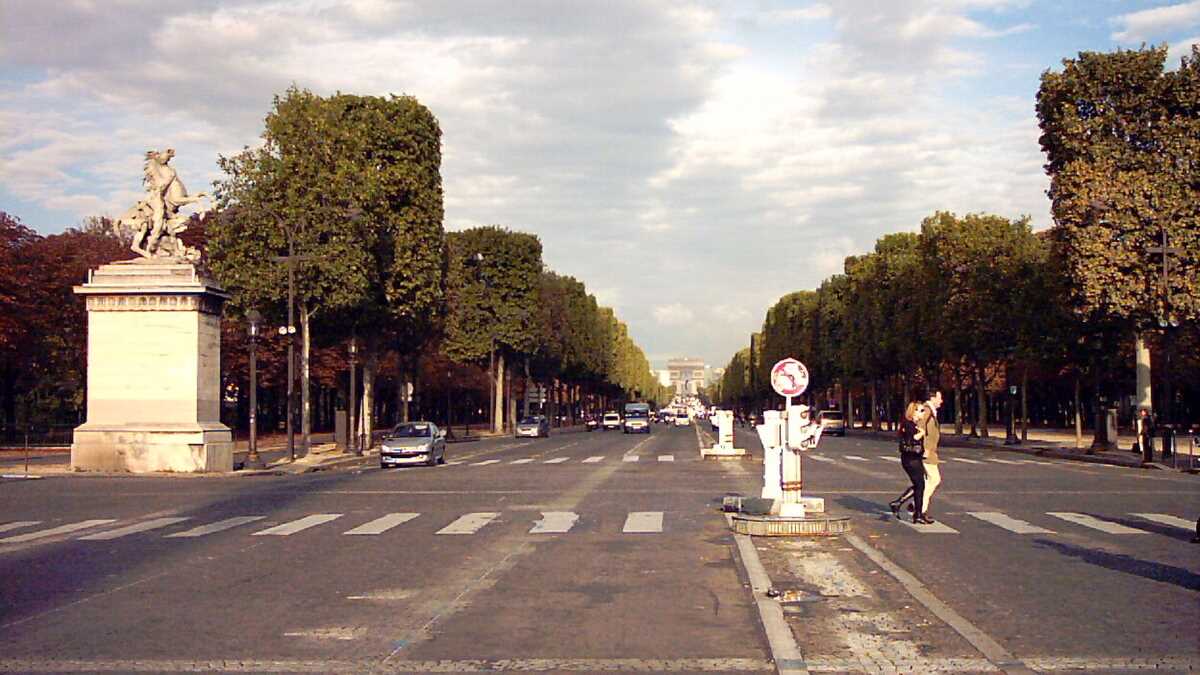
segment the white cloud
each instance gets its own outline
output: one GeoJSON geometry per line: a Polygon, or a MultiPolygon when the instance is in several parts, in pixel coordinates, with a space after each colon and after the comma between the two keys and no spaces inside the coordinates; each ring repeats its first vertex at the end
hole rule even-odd
{"type": "Polygon", "coordinates": [[[654,308],[653,313],[655,320],[659,325],[667,327],[686,325],[692,323],[695,319],[694,312],[690,309],[679,303],[673,303],[666,305],[661,305],[654,308]]]}
{"type": "Polygon", "coordinates": [[[1147,42],[1160,37],[1165,33],[1188,28],[1200,24],[1200,0],[1142,10],[1113,17],[1109,21],[1118,28],[1112,35],[1112,39],[1125,43],[1147,42]]]}

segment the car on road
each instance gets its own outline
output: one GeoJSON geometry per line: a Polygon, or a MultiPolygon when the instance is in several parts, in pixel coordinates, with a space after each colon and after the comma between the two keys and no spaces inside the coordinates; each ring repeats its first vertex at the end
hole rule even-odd
{"type": "Polygon", "coordinates": [[[543,415],[527,416],[520,420],[516,426],[515,431],[515,437],[548,437],[550,434],[550,427],[549,420],[543,415]]]}
{"type": "Polygon", "coordinates": [[[615,412],[604,413],[601,424],[603,430],[617,430],[622,428],[622,420],[620,414],[615,412]]]}
{"type": "Polygon", "coordinates": [[[628,403],[625,407],[625,415],[622,429],[624,433],[651,433],[649,404],[643,403],[628,403]]]}
{"type": "Polygon", "coordinates": [[[596,416],[592,415],[587,415],[584,420],[585,427],[588,432],[596,431],[600,426],[600,420],[596,416]]]}
{"type": "Polygon", "coordinates": [[[399,424],[384,434],[381,442],[380,459],[381,468],[411,464],[424,464],[430,466],[445,462],[446,444],[445,440],[446,432],[430,422],[419,421],[399,424]]]}
{"type": "Polygon", "coordinates": [[[845,436],[846,433],[844,416],[841,410],[823,410],[818,415],[818,421],[823,428],[822,434],[845,436]]]}
{"type": "Polygon", "coordinates": [[[686,426],[690,425],[690,419],[688,414],[685,410],[681,410],[676,413],[675,420],[675,426],[686,426]]]}

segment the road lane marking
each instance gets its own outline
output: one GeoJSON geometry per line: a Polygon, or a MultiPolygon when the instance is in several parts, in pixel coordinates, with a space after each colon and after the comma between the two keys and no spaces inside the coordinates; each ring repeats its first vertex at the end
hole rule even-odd
{"type": "Polygon", "coordinates": [[[810,454],[806,455],[811,459],[822,462],[831,463],[836,463],[836,460],[820,455],[810,454]]]}
{"type": "Polygon", "coordinates": [[[43,521],[16,521],[10,523],[0,524],[0,532],[3,532],[39,524],[43,521]]]}
{"type": "Polygon", "coordinates": [[[190,519],[186,517],[164,517],[130,525],[122,528],[79,537],[80,540],[91,541],[103,541],[115,539],[129,535],[169,526],[190,519]]]}
{"type": "Polygon", "coordinates": [[[958,534],[959,532],[940,521],[936,521],[930,524],[917,524],[905,519],[899,521],[906,526],[923,534],[958,534]]]}
{"type": "Polygon", "coordinates": [[[1177,527],[1189,531],[1195,531],[1196,527],[1196,522],[1166,514],[1150,513],[1132,513],[1131,515],[1150,521],[1170,526],[1177,527]]]}
{"type": "Polygon", "coordinates": [[[1102,520],[1085,514],[1068,512],[1048,512],[1049,515],[1086,527],[1111,534],[1147,534],[1149,532],[1102,520]]]}
{"type": "Polygon", "coordinates": [[[1054,534],[1054,531],[1036,526],[1022,520],[1012,518],[1001,513],[995,512],[968,512],[968,515],[992,524],[1012,532],[1019,534],[1054,534]]]}
{"type": "Polygon", "coordinates": [[[995,463],[1010,465],[1019,465],[1024,463],[1023,461],[1015,460],[1011,460],[995,458],[988,458],[987,461],[995,463]]]}
{"type": "Polygon", "coordinates": [[[528,532],[531,534],[544,534],[564,533],[569,532],[579,518],[578,514],[573,512],[559,511],[542,512],[542,519],[535,522],[534,527],[528,532]]]}
{"type": "Polygon", "coordinates": [[[663,529],[663,512],[631,512],[628,515],[623,528],[623,533],[661,533],[663,529]]]}
{"type": "Polygon", "coordinates": [[[203,536],[260,520],[264,519],[266,516],[239,516],[196,527],[185,531],[167,535],[163,538],[191,538],[203,536]]]}
{"type": "Polygon", "coordinates": [[[569,460],[569,457],[560,457],[544,461],[543,464],[557,464],[565,462],[569,460]]]}
{"type": "Polygon", "coordinates": [[[345,535],[378,535],[406,522],[416,518],[421,514],[415,513],[390,513],[381,517],[356,527],[343,533],[345,535]]]}
{"type": "Polygon", "coordinates": [[[983,462],[976,460],[958,457],[949,457],[948,460],[958,462],[972,464],[979,464],[983,462]]]}
{"type": "Polygon", "coordinates": [[[37,531],[20,535],[11,536],[0,540],[0,544],[13,543],[21,543],[58,535],[67,534],[97,526],[115,523],[117,519],[92,519],[44,530],[37,531]]]}
{"type": "Polygon", "coordinates": [[[461,465],[465,463],[465,461],[460,460],[456,461],[448,461],[440,466],[447,467],[452,466],[461,465]]]}
{"type": "Polygon", "coordinates": [[[297,520],[282,524],[260,531],[252,533],[252,536],[286,536],[335,520],[343,514],[313,514],[297,520]]]}
{"type": "Polygon", "coordinates": [[[856,461],[868,462],[869,460],[863,457],[855,455],[844,455],[844,458],[856,461]]]}
{"type": "Polygon", "coordinates": [[[458,535],[473,534],[491,522],[501,514],[493,512],[478,512],[465,514],[435,533],[439,535],[458,535]]]}
{"type": "Polygon", "coordinates": [[[602,461],[606,458],[603,456],[592,456],[583,460],[583,463],[597,463],[602,461]]]}
{"type": "Polygon", "coordinates": [[[880,459],[887,461],[898,463],[901,462],[900,458],[891,456],[881,456],[880,459]]]}
{"type": "Polygon", "coordinates": [[[485,466],[499,463],[502,461],[498,459],[490,459],[492,460],[487,460],[479,462],[473,463],[472,462],[471,466],[485,466]]]}
{"type": "Polygon", "coordinates": [[[658,455],[658,462],[674,462],[675,460],[674,455],[658,455]]]}
{"type": "Polygon", "coordinates": [[[638,462],[640,458],[636,455],[627,455],[623,457],[623,462],[638,462]]]}
{"type": "Polygon", "coordinates": [[[525,464],[532,463],[535,458],[525,458],[512,461],[511,464],[517,465],[520,464],[525,464]]]}

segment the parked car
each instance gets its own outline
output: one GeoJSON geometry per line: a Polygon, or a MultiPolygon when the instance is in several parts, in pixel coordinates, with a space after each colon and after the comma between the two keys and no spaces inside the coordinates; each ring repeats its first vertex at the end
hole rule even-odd
{"type": "Polygon", "coordinates": [[[515,429],[515,437],[548,437],[550,434],[550,427],[549,420],[543,415],[532,416],[526,417],[519,421],[515,429]]]}
{"type": "Polygon", "coordinates": [[[622,426],[621,414],[614,412],[609,412],[604,415],[601,423],[603,430],[619,430],[622,426]]]}
{"type": "Polygon", "coordinates": [[[838,410],[825,410],[818,413],[818,421],[823,427],[823,434],[845,436],[846,432],[844,416],[842,412],[838,410]]]}
{"type": "Polygon", "coordinates": [[[429,466],[445,462],[446,443],[445,438],[446,432],[430,422],[419,421],[399,424],[384,434],[381,442],[380,461],[381,468],[410,464],[423,463],[429,466]]]}

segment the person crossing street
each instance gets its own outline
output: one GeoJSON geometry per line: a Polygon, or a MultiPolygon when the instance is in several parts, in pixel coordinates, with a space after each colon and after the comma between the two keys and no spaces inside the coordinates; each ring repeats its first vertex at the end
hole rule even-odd
{"type": "Polygon", "coordinates": [[[931,496],[941,482],[938,452],[938,447],[940,440],[940,427],[937,417],[937,413],[943,402],[943,396],[940,390],[934,389],[925,404],[926,411],[919,426],[924,433],[923,441],[924,455],[922,461],[925,473],[923,502],[921,506],[921,520],[916,522],[930,524],[935,521],[929,517],[929,507],[931,496]]]}

